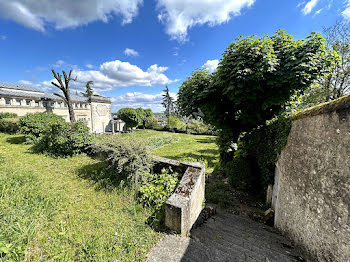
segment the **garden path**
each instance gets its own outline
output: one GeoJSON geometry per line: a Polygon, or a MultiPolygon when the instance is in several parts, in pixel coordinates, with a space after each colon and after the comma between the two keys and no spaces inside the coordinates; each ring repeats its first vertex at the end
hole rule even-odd
{"type": "Polygon", "coordinates": [[[228,261],[237,262],[287,262],[304,261],[299,250],[293,247],[291,241],[276,233],[274,229],[245,217],[235,215],[219,210],[217,214],[211,218],[201,226],[191,231],[191,237],[181,237],[174,235],[167,235],[150,251],[147,257],[147,262],[218,262],[224,262],[228,261]]]}

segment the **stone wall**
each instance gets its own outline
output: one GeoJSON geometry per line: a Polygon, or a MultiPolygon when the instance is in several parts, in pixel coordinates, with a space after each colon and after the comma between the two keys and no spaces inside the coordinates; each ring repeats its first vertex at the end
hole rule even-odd
{"type": "Polygon", "coordinates": [[[319,261],[350,261],[350,95],[335,101],[312,108],[293,117],[292,126],[285,149],[281,153],[277,164],[274,189],[273,204],[275,211],[275,226],[283,232],[289,235],[296,243],[301,245],[319,261]]]}
{"type": "Polygon", "coordinates": [[[111,120],[112,119],[111,112],[111,102],[109,98],[105,97],[92,96],[91,99],[91,115],[92,125],[91,129],[93,133],[103,133],[107,131],[112,131],[111,120]]]}

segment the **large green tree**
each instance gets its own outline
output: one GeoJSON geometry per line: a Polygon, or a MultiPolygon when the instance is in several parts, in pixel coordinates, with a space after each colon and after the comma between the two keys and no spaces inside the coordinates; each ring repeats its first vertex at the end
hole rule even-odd
{"type": "Polygon", "coordinates": [[[178,105],[181,113],[185,115],[200,115],[206,123],[213,125],[219,131],[218,142],[222,162],[230,161],[235,149],[234,145],[242,132],[248,132],[264,123],[283,110],[288,104],[292,95],[296,93],[301,93],[317,79],[327,71],[331,63],[324,40],[319,34],[311,33],[306,39],[296,40],[290,35],[279,29],[272,37],[266,35],[261,37],[251,36],[245,38],[241,37],[228,46],[220,62],[216,72],[211,74],[205,70],[199,69],[183,82],[179,90],[178,105]]]}
{"type": "Polygon", "coordinates": [[[126,123],[126,127],[131,128],[135,127],[137,126],[139,122],[138,119],[138,115],[135,109],[133,108],[121,108],[117,113],[118,118],[122,120],[126,123]]]}

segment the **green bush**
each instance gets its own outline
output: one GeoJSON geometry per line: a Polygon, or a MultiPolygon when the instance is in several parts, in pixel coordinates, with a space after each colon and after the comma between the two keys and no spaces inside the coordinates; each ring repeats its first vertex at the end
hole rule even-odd
{"type": "Polygon", "coordinates": [[[19,129],[18,124],[18,118],[0,118],[0,132],[12,133],[16,133],[19,129]]]}
{"type": "Polygon", "coordinates": [[[0,119],[7,118],[16,118],[19,116],[15,113],[3,112],[0,112],[0,119]]]}
{"type": "Polygon", "coordinates": [[[40,139],[36,140],[35,146],[39,151],[48,153],[57,156],[70,156],[85,152],[90,145],[92,140],[89,130],[85,123],[79,121],[74,123],[59,122],[51,124],[48,127],[41,136],[40,139]]]}
{"type": "Polygon", "coordinates": [[[182,123],[182,122],[179,118],[174,115],[170,115],[169,118],[167,127],[170,128],[174,128],[179,129],[184,128],[184,123],[182,123]]]}
{"type": "Polygon", "coordinates": [[[144,173],[143,175],[143,179],[138,188],[138,195],[140,202],[146,206],[150,206],[155,208],[160,209],[176,188],[179,180],[179,177],[178,173],[172,173],[165,169],[164,168],[160,174],[144,173]]]}
{"type": "Polygon", "coordinates": [[[114,170],[114,175],[122,179],[127,178],[131,181],[135,183],[142,181],[142,175],[150,170],[152,159],[149,146],[143,141],[132,136],[123,136],[120,135],[116,136],[111,136],[106,138],[102,141],[91,144],[91,153],[96,156],[103,159],[107,163],[108,167],[114,170]]]}
{"type": "Polygon", "coordinates": [[[53,124],[63,123],[65,122],[63,118],[57,115],[50,113],[34,113],[32,114],[28,114],[24,116],[19,119],[19,124],[20,132],[24,134],[28,143],[33,143],[37,141],[42,136],[46,129],[52,125],[53,124]]]}
{"type": "Polygon", "coordinates": [[[122,120],[126,123],[126,127],[131,128],[136,127],[139,123],[139,117],[137,111],[133,108],[120,108],[117,114],[118,118],[122,120]]]}
{"type": "Polygon", "coordinates": [[[274,180],[275,164],[277,161],[279,155],[285,146],[286,145],[291,126],[291,121],[289,117],[285,115],[281,115],[269,121],[265,125],[255,129],[252,132],[244,134],[238,141],[237,150],[234,155],[233,161],[229,162],[224,168],[233,186],[239,187],[242,189],[253,189],[259,194],[263,194],[269,184],[273,184],[274,180]]]}

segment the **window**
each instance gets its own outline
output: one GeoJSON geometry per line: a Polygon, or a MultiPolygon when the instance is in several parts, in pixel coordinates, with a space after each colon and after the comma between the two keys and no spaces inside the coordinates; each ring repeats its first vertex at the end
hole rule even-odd
{"type": "Polygon", "coordinates": [[[35,106],[38,107],[39,107],[39,101],[35,101],[35,106]]]}
{"type": "Polygon", "coordinates": [[[30,106],[31,101],[30,100],[26,100],[26,105],[29,106],[30,106]]]}
{"type": "Polygon", "coordinates": [[[10,105],[11,103],[10,99],[5,99],[5,103],[6,105],[10,105]]]}
{"type": "Polygon", "coordinates": [[[20,100],[16,99],[15,100],[15,105],[21,105],[20,100]]]}

